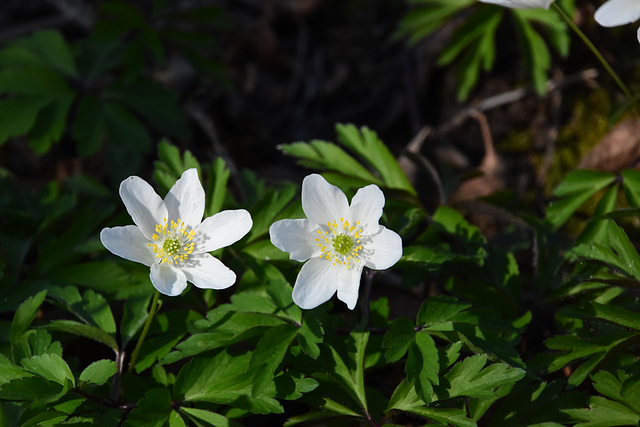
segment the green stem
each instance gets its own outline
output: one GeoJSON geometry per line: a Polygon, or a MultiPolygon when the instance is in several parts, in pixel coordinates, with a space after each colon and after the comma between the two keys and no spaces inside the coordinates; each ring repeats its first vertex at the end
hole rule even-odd
{"type": "Polygon", "coordinates": [[[629,90],[599,51],[575,23],[556,3],[552,3],[552,7],[582,40],[585,44],[593,53],[606,70],[611,76],[622,91],[635,107],[636,111],[640,111],[634,97],[629,90]]]}
{"type": "Polygon", "coordinates": [[[132,372],[140,350],[143,343],[145,339],[152,321],[157,309],[160,294],[157,290],[154,295],[149,314],[139,339],[133,352],[127,372],[128,373],[132,372]]]}

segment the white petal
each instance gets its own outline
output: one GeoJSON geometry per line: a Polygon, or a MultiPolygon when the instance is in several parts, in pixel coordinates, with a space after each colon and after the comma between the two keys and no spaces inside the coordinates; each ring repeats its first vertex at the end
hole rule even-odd
{"type": "Polygon", "coordinates": [[[555,0],[479,0],[483,2],[494,4],[510,8],[519,9],[524,9],[543,8],[548,9],[549,7],[555,0]]]}
{"type": "Polygon", "coordinates": [[[290,254],[290,259],[298,261],[305,261],[313,257],[319,256],[321,251],[316,240],[318,237],[318,225],[307,219],[285,219],[276,222],[270,226],[269,231],[271,242],[279,249],[290,254]]]}
{"type": "Polygon", "coordinates": [[[205,194],[196,169],[192,168],[184,172],[179,180],[178,179],[166,196],[164,200],[168,213],[170,219],[175,220],[179,219],[187,225],[195,228],[201,221],[204,213],[205,203],[205,194]]]}
{"type": "Polygon", "coordinates": [[[150,278],[153,285],[160,293],[170,296],[175,296],[179,295],[183,292],[187,285],[185,274],[176,268],[166,263],[155,264],[151,265],[150,278]]]}
{"type": "Polygon", "coordinates": [[[248,211],[242,209],[223,211],[205,219],[200,225],[196,227],[196,244],[195,253],[201,253],[213,251],[223,247],[229,246],[239,240],[247,234],[251,228],[253,223],[250,215],[248,211]]]}
{"type": "Polygon", "coordinates": [[[131,216],[134,222],[147,239],[151,240],[152,236],[155,231],[155,225],[163,223],[163,219],[167,217],[167,210],[163,201],[146,181],[136,176],[132,176],[121,182],[119,192],[127,211],[131,216]]]}
{"type": "Polygon", "coordinates": [[[145,237],[137,226],[131,225],[119,227],[109,228],[103,229],[100,234],[100,239],[103,245],[111,252],[116,255],[129,260],[141,263],[147,266],[151,266],[156,261],[156,257],[151,248],[146,245],[150,242],[145,237]]]}
{"type": "Polygon", "coordinates": [[[402,238],[396,233],[380,225],[380,232],[374,235],[370,236],[366,246],[367,252],[371,251],[367,256],[365,263],[366,267],[377,270],[387,269],[396,263],[402,257],[402,238]]]}
{"type": "Polygon", "coordinates": [[[180,264],[179,268],[183,271],[187,279],[199,288],[214,289],[224,289],[229,287],[235,283],[236,279],[235,273],[227,267],[220,261],[209,254],[199,254],[189,258],[188,262],[180,264]]]}
{"type": "Polygon", "coordinates": [[[359,288],[362,271],[362,264],[360,264],[360,268],[354,269],[352,268],[345,271],[344,276],[346,279],[340,283],[337,292],[337,298],[346,303],[350,311],[354,309],[358,299],[359,288]],[[347,279],[346,277],[348,273],[349,277],[347,279]]]}
{"type": "Polygon", "coordinates": [[[302,208],[307,217],[316,224],[325,224],[329,221],[339,221],[341,217],[346,217],[349,208],[348,201],[345,195],[339,188],[328,183],[321,175],[315,174],[311,174],[304,178],[302,185],[302,208]]]}
{"type": "Polygon", "coordinates": [[[382,215],[385,200],[383,192],[375,185],[369,185],[358,190],[351,203],[350,212],[350,220],[354,226],[356,221],[360,221],[360,226],[366,231],[367,227],[372,227],[369,232],[377,230],[379,220],[382,215]]]}
{"type": "Polygon", "coordinates": [[[640,1],[636,0],[609,0],[606,3],[599,7],[594,16],[595,20],[601,25],[605,27],[610,27],[623,25],[634,22],[640,18],[640,1]]]}
{"type": "Polygon", "coordinates": [[[304,309],[312,309],[329,300],[336,291],[338,287],[338,283],[336,279],[338,270],[337,266],[333,266],[330,261],[318,258],[312,258],[303,265],[295,283],[292,296],[294,303],[304,309]]]}
{"type": "Polygon", "coordinates": [[[637,32],[637,37],[640,44],[640,27],[637,32]]]}

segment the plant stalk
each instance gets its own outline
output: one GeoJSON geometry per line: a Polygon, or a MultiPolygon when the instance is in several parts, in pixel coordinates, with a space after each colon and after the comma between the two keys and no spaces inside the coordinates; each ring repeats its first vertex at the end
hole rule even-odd
{"type": "Polygon", "coordinates": [[[160,292],[156,290],[152,302],[148,317],[146,321],[142,331],[140,337],[132,354],[129,366],[126,373],[131,373],[136,361],[143,342],[144,342],[154,316],[157,310],[160,292]]]}
{"type": "Polygon", "coordinates": [[[585,44],[589,48],[616,83],[633,105],[637,113],[640,113],[640,108],[639,108],[635,98],[630,91],[600,52],[574,22],[555,2],[550,5],[581,39],[585,44]]]}

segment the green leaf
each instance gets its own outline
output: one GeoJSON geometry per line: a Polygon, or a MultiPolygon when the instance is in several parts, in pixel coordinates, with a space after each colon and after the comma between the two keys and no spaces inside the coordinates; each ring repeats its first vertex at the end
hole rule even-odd
{"type": "Polygon", "coordinates": [[[584,421],[573,425],[577,427],[597,427],[606,426],[608,427],[637,425],[640,420],[640,415],[622,404],[599,396],[594,396],[589,399],[589,407],[580,409],[564,409],[563,412],[569,415],[576,421],[584,421]]]}
{"type": "Polygon", "coordinates": [[[351,124],[337,124],[336,127],[339,142],[351,150],[363,159],[379,173],[385,185],[389,188],[407,191],[415,196],[416,192],[412,186],[403,170],[389,150],[374,131],[365,126],[359,129],[351,124]]]}
{"type": "Polygon", "coordinates": [[[409,355],[407,359],[406,368],[407,379],[409,383],[415,384],[415,388],[417,393],[424,402],[431,402],[433,391],[433,386],[439,384],[439,365],[438,361],[439,357],[435,343],[429,334],[422,332],[415,334],[414,342],[409,348],[409,355]]]}
{"type": "Polygon", "coordinates": [[[127,346],[147,320],[148,316],[147,309],[153,295],[143,295],[129,298],[125,301],[123,317],[120,326],[121,342],[123,350],[127,346]]]}
{"type": "Polygon", "coordinates": [[[44,106],[51,102],[50,96],[32,95],[19,95],[10,98],[0,99],[0,145],[11,137],[23,135],[27,133],[35,125],[39,113],[44,106]],[[17,110],[21,114],[15,114],[17,110]]]}
{"type": "Polygon", "coordinates": [[[88,314],[97,327],[110,334],[115,334],[116,330],[115,320],[114,319],[108,302],[102,295],[88,289],[83,296],[84,311],[88,314]]]}
{"type": "Polygon", "coordinates": [[[595,210],[594,209],[593,218],[587,224],[585,228],[581,233],[576,242],[577,244],[595,242],[606,245],[609,241],[609,228],[610,222],[603,219],[599,216],[605,215],[613,211],[617,202],[618,190],[617,186],[612,186],[606,193],[598,203],[595,210]]]}
{"type": "Polygon", "coordinates": [[[46,63],[55,69],[65,74],[70,77],[77,77],[78,74],[71,49],[59,32],[55,30],[37,31],[30,37],[19,42],[21,45],[26,47],[33,52],[46,63]]]}
{"type": "Polygon", "coordinates": [[[447,65],[452,63],[455,59],[460,58],[458,77],[458,100],[465,100],[471,90],[477,82],[481,69],[490,70],[495,62],[495,34],[503,16],[503,8],[483,8],[478,9],[456,30],[438,59],[438,65],[447,65]]]}
{"type": "Polygon", "coordinates": [[[636,207],[640,207],[640,172],[632,169],[626,169],[621,172],[622,178],[623,178],[622,182],[627,202],[628,202],[630,206],[636,207]]]}
{"type": "Polygon", "coordinates": [[[117,352],[119,349],[114,337],[98,328],[71,320],[56,320],[44,326],[47,330],[64,332],[88,338],[99,342],[108,346],[117,352]]]}
{"type": "Polygon", "coordinates": [[[623,229],[618,226],[612,221],[608,219],[604,221],[609,232],[608,239],[610,247],[595,243],[578,245],[572,249],[571,254],[574,259],[584,259],[598,261],[619,269],[635,279],[640,281],[640,256],[623,229]]]}
{"type": "Polygon", "coordinates": [[[413,2],[413,3],[422,7],[412,10],[403,17],[397,35],[409,37],[410,44],[416,44],[418,41],[432,33],[443,25],[449,22],[452,17],[463,9],[474,3],[476,0],[424,0],[413,2]]]}
{"type": "Polygon", "coordinates": [[[565,197],[577,193],[591,192],[594,193],[612,183],[615,179],[615,175],[609,173],[587,170],[577,170],[567,174],[559,185],[553,192],[554,196],[559,197],[565,197]]]}
{"type": "Polygon", "coordinates": [[[151,141],[149,133],[143,124],[133,115],[128,111],[118,105],[110,103],[103,103],[102,109],[110,142],[113,144],[124,147],[131,147],[141,152],[148,152],[151,147],[151,141]]]}
{"type": "Polygon", "coordinates": [[[176,94],[167,90],[152,80],[140,78],[129,84],[122,84],[122,80],[109,88],[104,95],[110,99],[114,99],[127,106],[146,119],[149,125],[159,130],[162,134],[176,138],[183,139],[189,134],[184,114],[177,104],[177,98],[176,94]]]}
{"type": "Polygon", "coordinates": [[[252,356],[251,352],[242,355],[232,356],[224,351],[212,356],[199,356],[183,367],[178,375],[174,388],[174,395],[183,400],[193,402],[207,402],[225,404],[248,410],[254,413],[266,414],[272,412],[283,412],[282,407],[273,399],[268,396],[252,394],[255,370],[249,370],[249,364],[252,356]]]}
{"type": "Polygon", "coordinates": [[[36,154],[45,154],[50,148],[52,143],[60,140],[66,127],[66,120],[73,101],[73,96],[70,95],[66,96],[59,96],[39,111],[37,118],[29,133],[29,144],[33,149],[36,154]]]}
{"type": "Polygon", "coordinates": [[[22,67],[20,68],[5,68],[0,71],[0,92],[29,95],[37,95],[43,97],[64,97],[73,96],[73,92],[69,87],[66,81],[56,72],[50,69],[43,67],[22,67]]]}
{"type": "Polygon", "coordinates": [[[163,427],[168,420],[171,410],[172,399],[168,389],[154,388],[150,390],[137,402],[137,406],[131,411],[122,427],[163,427]]]}
{"type": "Polygon", "coordinates": [[[640,331],[640,315],[639,313],[611,305],[588,301],[584,303],[578,310],[565,311],[565,313],[571,315],[572,317],[587,318],[596,318],[620,325],[626,328],[630,328],[640,331]]]}
{"type": "Polygon", "coordinates": [[[466,396],[480,398],[494,398],[497,387],[502,385],[513,384],[525,376],[525,371],[519,368],[515,368],[503,363],[494,363],[484,368],[488,356],[479,354],[479,355],[470,356],[454,365],[452,369],[445,375],[448,385],[446,389],[439,388],[437,392],[439,397],[447,397],[466,396]]]}
{"type": "Polygon", "coordinates": [[[116,363],[112,360],[102,359],[91,364],[84,369],[80,375],[79,380],[96,385],[102,385],[114,375],[117,371],[116,363]]]}
{"type": "Polygon", "coordinates": [[[40,292],[24,301],[17,309],[13,317],[13,321],[11,325],[10,340],[12,346],[16,343],[29,328],[31,324],[37,315],[40,307],[47,295],[47,290],[40,292]]]}
{"type": "Polygon", "coordinates": [[[449,321],[457,314],[470,308],[473,305],[466,303],[461,303],[456,299],[452,297],[440,296],[434,296],[436,297],[427,298],[420,308],[417,318],[417,322],[419,326],[428,326],[449,321]]]}
{"type": "Polygon", "coordinates": [[[584,170],[578,170],[568,174],[554,191],[554,195],[560,199],[550,204],[547,210],[546,219],[553,228],[558,228],[567,221],[574,212],[588,200],[599,191],[614,182],[615,178],[613,174],[584,170]]]}
{"type": "Polygon", "coordinates": [[[422,406],[413,408],[408,411],[421,416],[435,421],[439,423],[445,423],[457,427],[477,427],[476,422],[468,418],[465,410],[453,408],[433,408],[425,406],[422,406]]]}
{"type": "Polygon", "coordinates": [[[96,153],[101,146],[106,134],[105,119],[103,113],[101,102],[94,95],[87,95],[81,99],[77,105],[75,119],[73,122],[72,135],[76,142],[77,149],[79,154],[84,157],[96,153]]]}
{"type": "Polygon", "coordinates": [[[226,166],[224,161],[221,157],[217,157],[212,165],[210,166],[209,179],[207,187],[209,196],[205,216],[211,216],[221,211],[227,194],[227,185],[230,174],[230,170],[226,166]]]}
{"type": "Polygon", "coordinates": [[[297,338],[302,349],[306,354],[315,359],[320,355],[320,349],[318,344],[323,343],[324,331],[320,317],[312,311],[307,311],[302,319],[302,326],[299,328],[297,338]]]}
{"type": "Polygon", "coordinates": [[[187,426],[184,420],[180,414],[174,410],[173,409],[170,413],[169,418],[169,427],[187,427],[187,426]]]}
{"type": "Polygon", "coordinates": [[[416,334],[414,324],[410,319],[404,318],[397,318],[391,324],[389,330],[385,335],[383,343],[383,348],[386,349],[385,356],[386,363],[392,363],[397,361],[404,356],[413,342],[416,334]]]}
{"type": "Polygon", "coordinates": [[[195,408],[183,407],[179,410],[186,414],[189,418],[195,422],[204,422],[206,426],[221,427],[225,427],[235,425],[233,422],[226,417],[217,413],[201,409],[195,408]]]}
{"type": "Polygon", "coordinates": [[[298,329],[295,325],[289,324],[283,324],[270,329],[259,340],[251,359],[250,366],[255,366],[264,365],[269,371],[274,372],[282,361],[290,344],[296,336],[298,329]]]}
{"type": "Polygon", "coordinates": [[[337,145],[329,142],[317,140],[314,140],[308,143],[302,142],[281,145],[280,148],[286,155],[291,155],[298,158],[298,163],[306,167],[323,171],[333,171],[374,184],[382,185],[381,181],[372,174],[354,158],[337,145]]]}
{"type": "Polygon", "coordinates": [[[69,382],[72,388],[75,384],[75,379],[68,365],[60,356],[53,354],[44,354],[24,359],[20,362],[25,369],[35,374],[39,375],[48,380],[53,381],[63,386],[67,386],[67,382],[69,382]]]}

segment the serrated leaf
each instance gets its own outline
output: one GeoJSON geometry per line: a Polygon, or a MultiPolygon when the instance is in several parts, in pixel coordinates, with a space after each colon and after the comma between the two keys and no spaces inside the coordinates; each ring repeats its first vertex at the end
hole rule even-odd
{"type": "Polygon", "coordinates": [[[457,314],[470,308],[472,305],[468,303],[462,303],[453,297],[439,296],[434,296],[436,297],[427,298],[420,308],[417,318],[417,324],[420,326],[427,326],[448,321],[457,314]]]}
{"type": "Polygon", "coordinates": [[[75,384],[75,379],[68,365],[60,356],[53,354],[44,354],[24,359],[20,362],[25,369],[46,379],[51,380],[63,386],[67,386],[67,380],[73,388],[75,384]]]}
{"type": "Polygon", "coordinates": [[[485,367],[487,359],[486,355],[479,354],[479,355],[470,356],[454,365],[452,369],[445,375],[448,385],[447,389],[438,392],[439,397],[443,391],[446,397],[465,396],[480,398],[490,398],[495,396],[496,388],[501,385],[512,384],[519,380],[525,375],[525,371],[519,368],[515,368],[503,363],[495,363],[485,367]]]}
{"type": "Polygon", "coordinates": [[[576,421],[584,421],[573,425],[576,427],[595,427],[608,426],[606,427],[637,425],[640,420],[640,415],[622,404],[599,396],[594,396],[589,399],[589,407],[580,409],[564,409],[563,412],[569,415],[576,421]]]}
{"type": "Polygon", "coordinates": [[[84,369],[80,375],[79,380],[97,385],[102,385],[114,375],[117,371],[117,367],[115,361],[104,359],[92,363],[84,369]]]}

